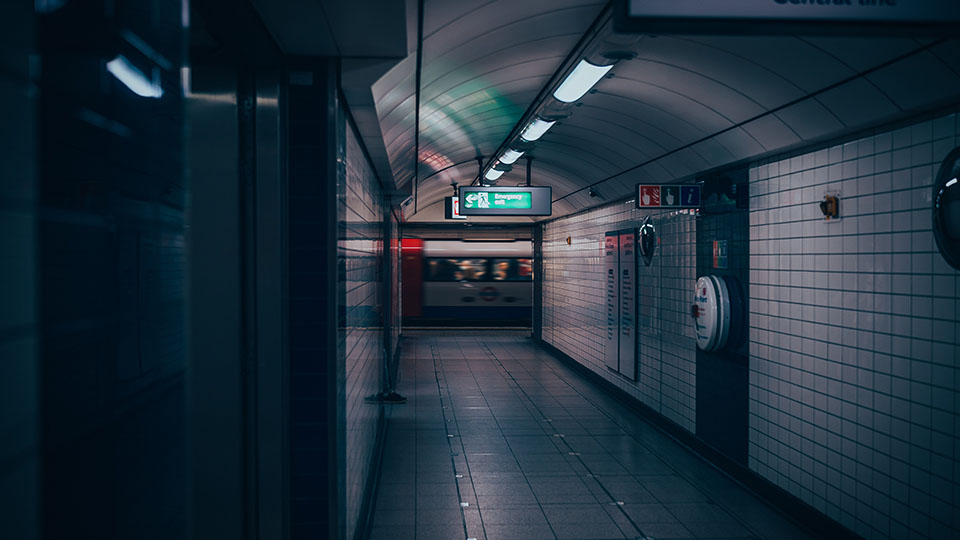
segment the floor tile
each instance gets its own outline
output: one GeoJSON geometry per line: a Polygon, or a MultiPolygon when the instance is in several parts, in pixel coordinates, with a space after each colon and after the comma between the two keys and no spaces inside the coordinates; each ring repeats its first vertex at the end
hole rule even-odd
{"type": "Polygon", "coordinates": [[[370,539],[516,540],[636,538],[642,534],[654,538],[765,538],[791,540],[809,537],[757,498],[598,389],[518,333],[485,331],[468,333],[442,331],[405,334],[397,391],[409,398],[406,405],[387,408],[386,446],[370,539]]]}
{"type": "Polygon", "coordinates": [[[517,523],[511,524],[495,524],[485,525],[484,529],[487,540],[555,540],[556,538],[551,528],[545,523],[541,524],[517,523]]]}

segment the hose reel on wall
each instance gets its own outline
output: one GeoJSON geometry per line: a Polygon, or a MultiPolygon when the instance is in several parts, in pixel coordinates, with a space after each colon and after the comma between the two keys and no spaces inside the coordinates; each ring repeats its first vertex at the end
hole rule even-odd
{"type": "Polygon", "coordinates": [[[696,338],[698,348],[706,352],[720,351],[727,347],[736,348],[740,346],[745,336],[744,299],[741,288],[737,280],[730,276],[709,275],[701,277],[696,281],[695,303],[692,307],[692,314],[695,319],[696,338]]]}
{"type": "Polygon", "coordinates": [[[659,243],[655,226],[650,216],[646,216],[639,230],[638,237],[638,250],[645,265],[649,267],[652,263],[657,244],[659,243]]]}

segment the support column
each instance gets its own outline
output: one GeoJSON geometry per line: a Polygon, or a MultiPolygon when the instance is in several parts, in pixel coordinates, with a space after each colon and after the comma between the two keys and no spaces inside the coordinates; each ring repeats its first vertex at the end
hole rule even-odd
{"type": "Polygon", "coordinates": [[[288,114],[289,118],[289,260],[290,306],[289,313],[291,364],[290,411],[291,538],[340,538],[344,537],[345,493],[345,371],[343,341],[343,312],[345,289],[338,280],[342,259],[338,258],[338,240],[343,234],[338,214],[340,200],[343,196],[344,160],[344,121],[339,109],[336,61],[317,58],[294,59],[289,70],[288,114]]]}
{"type": "Polygon", "coordinates": [[[37,311],[38,298],[37,275],[38,262],[37,243],[37,177],[36,156],[37,90],[32,60],[35,54],[34,9],[32,2],[7,2],[0,4],[0,48],[3,68],[0,72],[0,116],[10,128],[0,132],[0,143],[4,156],[0,161],[0,181],[3,185],[0,197],[0,259],[9,262],[0,266],[0,326],[0,412],[0,495],[0,507],[4,516],[0,523],[0,532],[10,538],[37,539],[40,532],[39,500],[40,488],[39,432],[40,406],[37,311]]]}
{"type": "Polygon", "coordinates": [[[542,249],[543,237],[543,225],[538,223],[532,226],[532,234],[534,266],[533,296],[532,309],[532,336],[534,340],[538,342],[542,340],[543,280],[543,253],[542,249]]]}

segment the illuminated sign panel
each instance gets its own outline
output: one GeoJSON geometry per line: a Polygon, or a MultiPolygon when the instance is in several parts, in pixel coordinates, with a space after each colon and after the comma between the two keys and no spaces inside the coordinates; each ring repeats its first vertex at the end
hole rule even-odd
{"type": "Polygon", "coordinates": [[[671,208],[699,208],[701,204],[701,185],[683,185],[679,184],[663,185],[647,185],[637,184],[636,189],[636,208],[648,207],[671,208]]]}
{"type": "Polygon", "coordinates": [[[466,216],[521,216],[550,215],[552,211],[552,188],[540,186],[521,186],[519,187],[464,187],[459,189],[461,204],[460,214],[466,216]]]}
{"type": "Polygon", "coordinates": [[[865,34],[893,35],[916,34],[957,34],[956,23],[960,22],[960,3],[955,0],[663,0],[615,0],[615,26],[618,31],[692,34],[752,34],[757,35],[802,34],[838,34],[842,35],[865,34]]]}
{"type": "Polygon", "coordinates": [[[460,211],[459,197],[444,197],[445,209],[445,219],[451,219],[464,220],[468,218],[461,214],[460,211]]]}
{"type": "Polygon", "coordinates": [[[465,207],[473,209],[493,208],[516,209],[530,209],[532,206],[532,197],[530,193],[516,192],[506,192],[502,193],[494,192],[477,192],[466,196],[465,203],[465,207]]]}

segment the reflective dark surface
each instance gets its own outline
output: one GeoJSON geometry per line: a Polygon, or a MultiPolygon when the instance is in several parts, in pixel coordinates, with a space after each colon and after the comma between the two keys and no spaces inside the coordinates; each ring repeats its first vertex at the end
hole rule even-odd
{"type": "Polygon", "coordinates": [[[936,242],[941,254],[948,263],[955,268],[960,269],[960,178],[960,147],[950,152],[942,164],[934,184],[933,197],[933,229],[936,242]]]}
{"type": "Polygon", "coordinates": [[[651,218],[649,216],[644,219],[643,225],[639,229],[639,253],[646,266],[650,266],[654,256],[658,240],[656,229],[651,218]]]}

